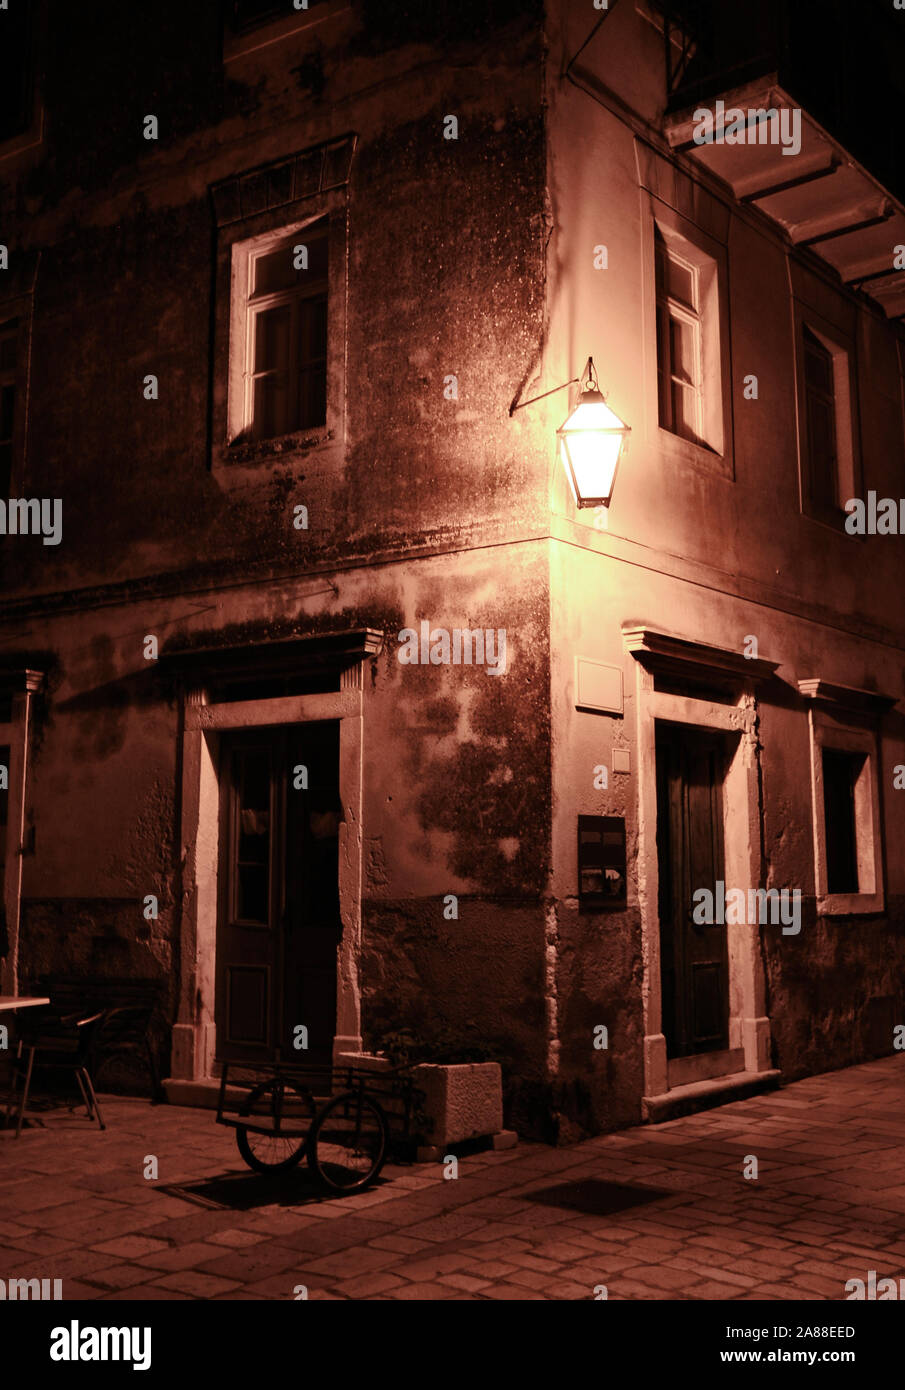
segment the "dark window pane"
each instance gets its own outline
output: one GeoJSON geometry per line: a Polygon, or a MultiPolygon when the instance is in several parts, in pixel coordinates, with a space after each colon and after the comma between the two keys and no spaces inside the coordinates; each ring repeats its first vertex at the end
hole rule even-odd
{"type": "Polygon", "coordinates": [[[7,769],[7,789],[0,789],[0,907],[2,907],[5,881],[6,840],[8,816],[8,786],[10,759],[10,746],[0,746],[0,764],[7,769]]]}
{"type": "Polygon", "coordinates": [[[273,375],[257,379],[254,386],[254,438],[259,439],[272,439],[288,433],[295,427],[290,412],[290,404],[288,379],[285,375],[277,376],[273,375]]]}
{"type": "Polygon", "coordinates": [[[270,762],[268,752],[255,750],[242,753],[241,804],[243,809],[258,811],[269,811],[270,801],[270,762]]]}
{"type": "Polygon", "coordinates": [[[327,243],[323,230],[305,240],[289,243],[257,259],[254,272],[255,292],[279,294],[279,303],[256,312],[254,326],[253,436],[258,439],[274,438],[298,430],[324,425],[326,418],[327,297],[326,285],[327,243]],[[308,270],[296,272],[293,267],[294,245],[306,245],[309,250],[308,270]]]}
{"type": "Polygon", "coordinates": [[[659,408],[659,423],[666,428],[670,428],[672,423],[670,404],[670,379],[667,347],[669,330],[668,315],[665,305],[658,305],[656,321],[657,329],[658,390],[659,408]]]}
{"type": "Polygon", "coordinates": [[[258,313],[255,326],[255,371],[269,374],[254,380],[254,436],[259,439],[278,437],[295,427],[292,417],[289,384],[290,337],[292,314],[290,305],[283,305],[258,313]]]}
{"type": "Polygon", "coordinates": [[[239,920],[265,922],[269,920],[270,860],[270,760],[267,750],[249,749],[236,752],[237,843],[236,870],[237,899],[236,915],[239,920]]]}
{"type": "Polygon", "coordinates": [[[300,383],[299,422],[299,430],[311,430],[318,425],[323,425],[325,418],[325,400],[327,400],[327,370],[323,367],[312,367],[303,373],[300,383]]]}
{"type": "Polygon", "coordinates": [[[278,249],[257,258],[254,264],[254,295],[267,294],[294,286],[300,273],[295,270],[294,265],[295,254],[292,246],[288,244],[278,249]]]}
{"type": "Polygon", "coordinates": [[[5,140],[19,134],[28,127],[31,115],[31,0],[10,0],[9,7],[0,11],[0,140],[5,140]]]}
{"type": "Polygon", "coordinates": [[[15,369],[17,352],[17,333],[15,325],[6,324],[0,334],[0,371],[10,371],[15,369]]]}
{"type": "Polygon", "coordinates": [[[0,443],[0,498],[8,499],[10,494],[12,466],[12,446],[8,443],[0,443]]]}
{"type": "Polygon", "coordinates": [[[255,372],[268,371],[286,371],[289,364],[289,337],[291,318],[291,312],[288,305],[280,305],[257,314],[255,325],[255,372]]]}
{"type": "Polygon", "coordinates": [[[824,747],[822,756],[827,874],[827,892],[832,893],[855,893],[859,892],[854,792],[855,782],[864,757],[839,750],[824,747]]]}
{"type": "Polygon", "coordinates": [[[808,386],[833,397],[834,389],[832,355],[822,342],[805,326],[804,331],[805,363],[805,375],[808,386]]]}
{"type": "Polygon", "coordinates": [[[812,503],[820,510],[832,510],[838,506],[835,422],[833,406],[809,391],[806,400],[809,472],[812,503]]]}
{"type": "MultiPolygon", "coordinates": [[[[0,766],[6,767],[6,788],[0,788],[0,828],[7,826],[8,812],[8,789],[10,758],[10,746],[0,746],[0,766]]],[[[0,852],[0,867],[5,857],[0,852]]],[[[2,839],[0,839],[0,848],[2,848],[2,839]]]]}
{"type": "Polygon", "coordinates": [[[300,381],[300,413],[298,428],[306,429],[325,424],[326,413],[325,409],[326,395],[326,368],[322,365],[307,369],[302,373],[300,381]]]}
{"type": "Polygon", "coordinates": [[[656,282],[658,291],[678,300],[693,310],[697,308],[696,283],[694,270],[671,255],[666,241],[659,229],[655,227],[656,282]]]}
{"type": "Polygon", "coordinates": [[[269,252],[256,258],[254,262],[254,295],[269,294],[298,287],[304,289],[326,281],[328,261],[327,238],[323,230],[314,231],[307,229],[299,232],[292,240],[269,252]],[[306,255],[295,250],[303,247],[306,255]],[[306,259],[307,265],[301,266],[306,259]]]}
{"type": "Polygon", "coordinates": [[[266,868],[252,865],[238,865],[238,889],[237,918],[242,921],[266,923],[268,919],[268,873],[266,868]]]}
{"type": "Polygon", "coordinates": [[[682,319],[671,317],[670,329],[671,371],[676,379],[689,384],[696,384],[697,376],[697,368],[695,348],[695,334],[693,326],[682,319]]]}
{"type": "Polygon", "coordinates": [[[836,426],[836,409],[832,353],[805,325],[803,332],[807,448],[811,503],[817,510],[826,513],[839,508],[836,426]]]}
{"type": "Polygon", "coordinates": [[[694,310],[696,306],[695,279],[692,270],[669,256],[668,261],[668,286],[670,295],[694,310]]]}
{"type": "Polygon", "coordinates": [[[696,395],[692,388],[682,386],[673,381],[672,386],[672,398],[673,416],[672,429],[675,434],[690,440],[695,440],[697,436],[696,432],[697,400],[696,395]]]}
{"type": "Polygon", "coordinates": [[[313,299],[301,301],[299,308],[299,361],[303,366],[326,357],[327,327],[327,303],[326,296],[319,296],[313,299]]]}
{"type": "Polygon", "coordinates": [[[696,273],[671,255],[666,240],[655,227],[655,254],[657,305],[656,322],[657,344],[659,422],[662,427],[690,440],[698,440],[698,392],[702,384],[702,369],[700,336],[701,328],[697,313],[696,273]],[[688,319],[671,301],[679,301],[691,311],[688,319]]]}
{"type": "Polygon", "coordinates": [[[835,423],[832,408],[821,400],[809,395],[807,401],[807,420],[812,502],[822,509],[832,509],[838,506],[835,443],[835,423]]]}
{"type": "Polygon", "coordinates": [[[15,387],[11,385],[0,386],[0,442],[9,442],[13,436],[13,427],[15,407],[15,387]]]}
{"type": "Polygon", "coordinates": [[[666,294],[668,282],[668,253],[665,240],[659,230],[655,226],[655,251],[656,283],[657,291],[666,294]]]}

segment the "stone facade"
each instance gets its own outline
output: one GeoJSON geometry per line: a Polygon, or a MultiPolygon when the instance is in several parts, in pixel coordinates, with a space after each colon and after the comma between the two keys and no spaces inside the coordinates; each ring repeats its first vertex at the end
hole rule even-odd
{"type": "Polygon", "coordinates": [[[170,1075],[201,1082],[216,1072],[219,753],[226,732],[319,719],[340,721],[340,945],[337,957],[336,1049],[374,1048],[395,1029],[483,1044],[505,1067],[509,1124],[552,1140],[634,1124],[679,1086],[664,1034],[658,892],[656,729],[665,724],[715,730],[728,749],[722,807],[727,882],[801,890],[801,933],[729,927],[727,1075],[798,1077],[890,1052],[905,1011],[905,838],[892,769],[905,761],[902,685],[901,538],[854,539],[802,513],[795,312],[848,325],[856,373],[859,468],[880,496],[902,491],[904,335],[901,328],[667,139],[660,10],[622,3],[606,16],[562,0],[418,5],[329,0],[244,28],[207,0],[191,6],[157,5],[137,44],[129,7],[64,10],[36,29],[38,137],[0,146],[0,319],[18,324],[17,442],[9,495],[63,499],[62,544],[19,535],[3,541],[2,639],[11,704],[5,896],[12,941],[2,988],[25,991],[50,978],[154,985],[174,1029],[170,1075]],[[317,221],[329,226],[327,426],[275,441],[231,442],[237,247],[317,221]],[[653,223],[697,228],[722,266],[724,382],[721,449],[683,445],[658,426],[653,223]],[[814,730],[822,721],[874,740],[876,902],[830,913],[816,880],[814,730]],[[607,516],[576,508],[553,447],[574,392],[509,410],[578,376],[589,354],[632,439],[607,516]],[[621,817],[628,847],[625,909],[589,910],[577,893],[576,816],[621,817]],[[506,633],[506,666],[401,663],[398,633],[438,628],[506,633]],[[579,708],[577,658],[619,673],[620,708],[579,708]],[[232,653],[250,668],[245,694],[218,695],[223,661],[232,653]],[[798,682],[833,682],[814,698],[798,682]],[[268,652],[284,653],[271,681],[268,652]]]}

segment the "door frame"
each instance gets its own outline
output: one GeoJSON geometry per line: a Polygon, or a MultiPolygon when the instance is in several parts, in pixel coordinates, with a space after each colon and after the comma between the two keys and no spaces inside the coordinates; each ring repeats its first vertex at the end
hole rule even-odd
{"type": "Polygon", "coordinates": [[[0,993],[18,994],[20,928],[25,858],[29,851],[27,841],[28,803],[28,784],[31,773],[32,735],[35,701],[43,686],[44,676],[40,671],[24,668],[16,672],[9,671],[0,676],[0,693],[9,697],[11,705],[10,720],[0,723],[0,745],[9,747],[7,822],[5,844],[0,849],[5,855],[5,909],[10,952],[0,963],[0,993]]]}
{"type": "Polygon", "coordinates": [[[691,819],[689,783],[684,779],[687,768],[682,755],[674,756],[678,748],[685,746],[685,729],[704,740],[698,747],[715,754],[714,776],[708,779],[709,801],[710,852],[715,872],[712,882],[725,881],[725,817],[723,808],[725,772],[734,752],[729,740],[738,736],[686,724],[679,726],[655,719],[658,831],[658,889],[664,881],[661,872],[665,858],[670,882],[670,911],[664,915],[657,894],[661,960],[665,941],[670,941],[674,968],[672,1000],[664,996],[662,969],[661,974],[661,1011],[668,1021],[671,1012],[675,1036],[666,1040],[674,1049],[669,1059],[670,1069],[678,1059],[692,1059],[728,1049],[729,973],[727,928],[719,931],[720,1013],[726,1037],[721,1049],[704,1048],[676,1051],[683,1041],[688,1044],[694,1010],[692,974],[688,964],[689,939],[687,925],[690,897],[684,896],[692,885],[706,887],[711,883],[709,876],[689,880],[691,819]],[[668,852],[659,840],[661,812],[668,823],[668,852]],[[678,772],[679,805],[673,793],[673,779],[678,772]],[[660,789],[665,781],[665,805],[660,804],[660,789]],[[660,768],[659,751],[664,751],[664,766],[660,768]],[[676,877],[681,880],[676,901],[676,877]]]}
{"type": "Polygon", "coordinates": [[[362,1050],[359,969],[361,926],[363,686],[361,661],[342,671],[337,692],[209,704],[201,681],[184,689],[182,711],[182,780],[180,834],[183,858],[182,908],[180,934],[180,977],[177,1022],[173,1025],[171,1075],[173,1079],[204,1081],[216,1075],[215,995],[220,792],[219,787],[220,734],[229,731],[306,722],[339,721],[339,791],[345,817],[339,826],[339,889],[342,932],[337,969],[336,1031],[332,1055],[362,1050]]]}
{"type": "MultiPolygon", "coordinates": [[[[623,633],[625,649],[634,657],[638,756],[638,885],[642,938],[643,981],[642,985],[644,1097],[662,1096],[669,1091],[667,1045],[662,1025],[657,820],[656,731],[658,720],[737,736],[735,751],[729,747],[723,791],[724,865],[727,884],[747,890],[763,884],[760,824],[760,776],[755,685],[773,675],[775,664],[646,629],[626,628],[623,633]],[[657,672],[715,678],[735,687],[725,703],[684,695],[669,694],[654,688],[657,672]]],[[[766,1002],[766,983],[757,924],[726,924],[729,965],[729,1050],[743,1048],[747,1073],[771,1070],[771,1034],[766,1002]]]]}

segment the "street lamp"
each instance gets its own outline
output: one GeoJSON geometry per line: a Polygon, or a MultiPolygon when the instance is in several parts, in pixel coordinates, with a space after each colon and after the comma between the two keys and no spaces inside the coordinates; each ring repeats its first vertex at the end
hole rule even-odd
{"type": "Polygon", "coordinates": [[[618,464],[626,449],[630,430],[608,405],[600,390],[593,359],[589,357],[584,377],[576,378],[526,402],[514,403],[510,408],[510,416],[518,409],[531,404],[581,380],[583,384],[577,404],[557,432],[560,452],[577,506],[585,508],[610,505],[618,464]]]}
{"type": "Polygon", "coordinates": [[[565,466],[578,508],[609,506],[619,461],[625,450],[630,430],[611,409],[600,391],[593,360],[588,358],[585,382],[577,405],[557,432],[561,455],[565,466]]]}

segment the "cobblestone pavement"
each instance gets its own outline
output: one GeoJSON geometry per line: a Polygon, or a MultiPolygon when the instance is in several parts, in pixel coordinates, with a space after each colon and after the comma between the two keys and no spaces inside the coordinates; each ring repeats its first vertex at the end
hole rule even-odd
{"type": "Polygon", "coordinates": [[[648,1125],[556,1150],[533,1144],[461,1159],[457,1179],[444,1178],[442,1164],[387,1168],[377,1188],[341,1199],[320,1199],[303,1169],[278,1181],[251,1174],[240,1161],[231,1132],[215,1124],[213,1113],[113,1097],[104,1102],[109,1129],[101,1134],[76,1112],[60,1111],[16,1140],[0,1133],[0,1277],[60,1277],[68,1299],[293,1299],[304,1284],[311,1299],[594,1299],[604,1284],[611,1299],[844,1299],[847,1279],[905,1275],[905,1057],[897,1056],[793,1084],[778,1091],[653,1127],[648,1125]],[[160,1161],[157,1182],[143,1177],[148,1154],[160,1161]],[[759,1160],[756,1181],[742,1176],[747,1154],[759,1160]]]}

